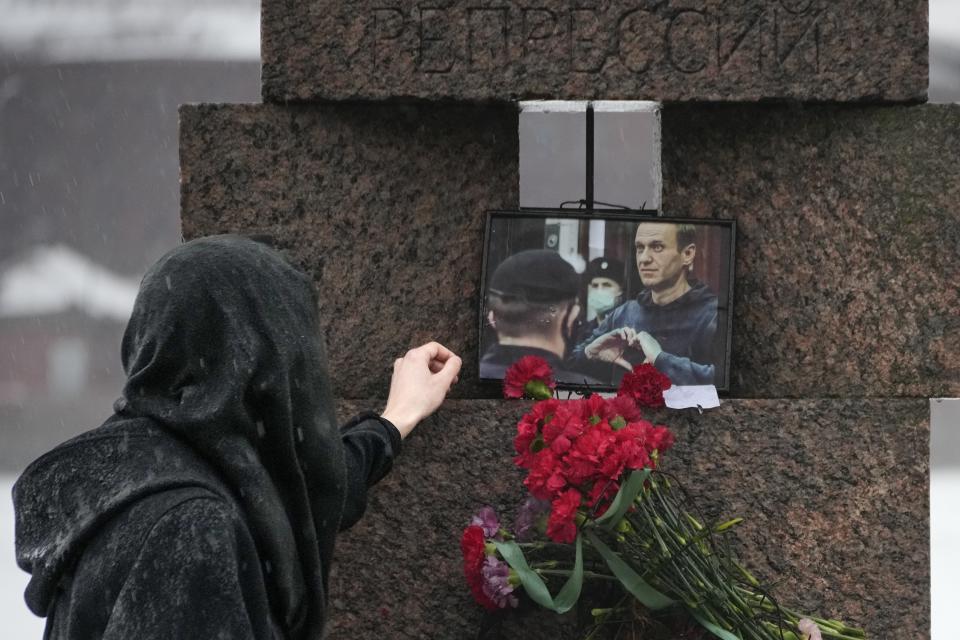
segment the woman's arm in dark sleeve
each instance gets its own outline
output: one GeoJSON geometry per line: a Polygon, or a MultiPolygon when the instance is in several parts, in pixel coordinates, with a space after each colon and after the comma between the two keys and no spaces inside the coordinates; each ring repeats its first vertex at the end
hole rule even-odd
{"type": "Polygon", "coordinates": [[[357,522],[365,511],[367,500],[367,490],[382,479],[392,468],[393,460],[401,452],[401,434],[391,422],[369,411],[354,418],[341,428],[341,433],[345,454],[347,493],[340,529],[347,529],[357,522]]]}

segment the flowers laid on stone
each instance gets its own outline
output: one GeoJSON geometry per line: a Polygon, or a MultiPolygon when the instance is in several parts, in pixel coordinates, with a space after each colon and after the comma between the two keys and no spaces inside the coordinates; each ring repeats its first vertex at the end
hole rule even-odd
{"type": "Polygon", "coordinates": [[[488,555],[485,559],[481,572],[483,577],[483,593],[499,608],[518,607],[518,599],[513,593],[515,588],[519,583],[516,574],[512,572],[508,564],[500,560],[496,556],[488,555]]]}
{"type": "Polygon", "coordinates": [[[470,524],[474,526],[479,526],[483,531],[486,538],[493,538],[498,534],[500,527],[499,519],[492,507],[487,506],[480,509],[478,513],[473,517],[470,524]]]}
{"type": "Polygon", "coordinates": [[[513,593],[519,582],[516,574],[512,573],[508,564],[497,558],[494,544],[487,541],[503,539],[499,519],[493,509],[487,505],[474,515],[469,526],[464,530],[461,540],[461,549],[464,561],[464,571],[468,584],[475,599],[478,603],[489,610],[517,606],[519,600],[513,593]]]}
{"type": "Polygon", "coordinates": [[[802,615],[778,603],[733,555],[725,538],[733,535],[742,518],[710,523],[701,519],[676,477],[660,468],[664,456],[675,443],[671,430],[644,419],[641,407],[663,407],[662,393],[671,383],[650,365],[641,365],[625,376],[616,398],[596,396],[563,400],[544,394],[544,388],[553,389],[549,366],[536,358],[524,358],[506,373],[505,396],[540,399],[519,420],[514,441],[515,464],[527,472],[524,483],[530,495],[519,510],[511,533],[490,506],[482,508],[472,519],[461,540],[466,580],[477,603],[492,611],[518,607],[521,592],[527,600],[559,614],[570,610],[580,598],[584,581],[595,580],[617,585],[619,592],[611,606],[593,607],[590,636],[604,626],[633,624],[640,618],[654,620],[683,611],[711,634],[723,640],[863,640],[866,633],[835,620],[802,615]]]}
{"type": "Polygon", "coordinates": [[[619,480],[627,472],[654,466],[658,451],[664,451],[672,445],[673,437],[668,429],[641,419],[635,404],[625,395],[611,402],[593,394],[588,399],[568,400],[549,400],[536,404],[533,410],[521,419],[514,445],[517,455],[514,463],[529,471],[524,483],[532,496],[552,503],[547,532],[553,541],[571,543],[578,534],[574,519],[582,503],[598,515],[604,512],[619,489],[619,480]]]}
{"type": "Polygon", "coordinates": [[[540,400],[552,397],[555,383],[552,371],[548,363],[542,358],[535,356],[526,356],[521,358],[508,369],[504,377],[504,394],[506,398],[527,398],[540,400]]]}
{"type": "Polygon", "coordinates": [[[644,363],[634,367],[632,371],[623,376],[617,395],[632,397],[640,407],[658,408],[665,407],[665,402],[662,394],[672,386],[670,379],[649,363],[644,363]]]}
{"type": "Polygon", "coordinates": [[[468,585],[475,600],[488,610],[495,610],[499,606],[486,593],[484,586],[483,568],[487,557],[487,543],[485,539],[483,528],[472,524],[464,530],[461,540],[461,548],[464,565],[464,571],[468,585]]]}

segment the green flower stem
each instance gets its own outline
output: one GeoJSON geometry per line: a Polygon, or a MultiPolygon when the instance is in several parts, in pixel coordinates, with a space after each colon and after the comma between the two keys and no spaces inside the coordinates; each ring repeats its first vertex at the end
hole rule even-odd
{"type": "MultiPolygon", "coordinates": [[[[864,630],[849,627],[838,621],[824,619],[804,614],[782,607],[778,610],[790,625],[796,627],[801,618],[808,618],[817,624],[820,628],[823,636],[839,640],[865,640],[866,636],[864,630]]],[[[777,607],[769,600],[760,595],[742,588],[737,588],[748,597],[751,597],[759,601],[750,605],[769,613],[777,613],[777,607]]]]}
{"type": "MultiPolygon", "coordinates": [[[[813,621],[825,631],[829,630],[852,638],[865,639],[866,635],[865,631],[861,629],[850,627],[840,621],[821,618],[811,615],[805,614],[783,607],[779,609],[795,623],[802,618],[807,618],[813,621]]],[[[741,587],[737,589],[746,597],[762,600],[762,603],[758,603],[751,606],[761,607],[766,610],[775,611],[776,608],[769,599],[765,599],[762,595],[741,587]]]]}
{"type": "Polygon", "coordinates": [[[864,640],[866,637],[865,630],[849,627],[839,621],[827,620],[813,616],[801,614],[784,608],[783,611],[789,614],[794,624],[798,623],[800,618],[808,618],[817,624],[820,628],[823,635],[842,640],[864,640]]]}
{"type": "MultiPolygon", "coordinates": [[[[795,632],[791,630],[784,629],[782,632],[782,636],[784,640],[805,640],[795,632]]],[[[776,625],[771,623],[764,623],[765,628],[778,637],[780,632],[776,625]]]]}
{"type": "Polygon", "coordinates": [[[641,504],[641,509],[649,525],[650,532],[651,532],[658,543],[664,556],[669,558],[670,554],[669,550],[662,538],[658,530],[655,522],[647,506],[646,502],[641,504]]]}
{"type": "Polygon", "coordinates": [[[760,587],[760,583],[743,565],[736,561],[733,561],[733,563],[743,576],[751,585],[755,587],[760,587]]]}
{"type": "MultiPolygon", "coordinates": [[[[673,493],[668,477],[659,475],[650,477],[633,500],[633,509],[624,514],[622,522],[613,533],[621,558],[655,588],[682,603],[706,624],[725,630],[744,640],[803,640],[796,630],[800,614],[778,606],[774,601],[758,591],[761,587],[759,582],[718,540],[742,521],[739,517],[712,525],[701,522],[687,511],[685,496],[673,493]]],[[[806,616],[819,625],[824,637],[830,640],[866,640],[864,632],[847,626],[840,622],[806,616]]]]}
{"type": "Polygon", "coordinates": [[[766,634],[756,632],[756,623],[751,609],[729,586],[729,577],[717,574],[718,568],[716,561],[708,561],[708,555],[691,553],[694,548],[703,551],[703,545],[695,544],[711,532],[693,529],[689,518],[681,517],[665,494],[654,484],[646,500],[638,500],[638,505],[644,513],[654,535],[662,528],[673,533],[660,541],[670,548],[667,557],[661,560],[669,562],[671,571],[684,582],[687,588],[673,591],[685,594],[683,600],[699,608],[711,622],[729,630],[737,626],[747,638],[765,640],[766,634]],[[729,611],[727,616],[723,614],[707,601],[701,602],[699,597],[690,598],[690,594],[706,594],[709,600],[719,600],[721,609],[729,611]],[[684,568],[692,572],[694,581],[698,582],[699,589],[693,586],[678,564],[682,559],[684,568]],[[727,623],[728,616],[738,624],[727,623]],[[657,528],[658,520],[665,524],[657,528]],[[651,503],[650,498],[656,499],[651,503]]]}
{"type": "MultiPolygon", "coordinates": [[[[655,566],[649,572],[650,574],[657,575],[661,573],[661,569],[665,564],[673,562],[673,555],[659,532],[651,513],[652,507],[645,503],[640,505],[640,509],[649,525],[650,531],[659,544],[663,553],[655,566]]],[[[636,523],[638,529],[644,528],[640,523],[636,523]]]]}
{"type": "Polygon", "coordinates": [[[621,607],[617,607],[615,608],[597,608],[591,609],[591,616],[594,618],[606,618],[615,614],[620,614],[629,613],[629,609],[621,607]]]}
{"type": "MultiPolygon", "coordinates": [[[[821,632],[824,638],[832,638],[835,640],[858,640],[858,636],[849,636],[837,633],[832,629],[821,627],[821,632]]],[[[802,640],[804,637],[792,631],[784,630],[784,639],[789,638],[788,633],[793,635],[791,636],[797,640],[802,640]]],[[[765,625],[769,627],[772,632],[776,633],[777,626],[772,623],[765,623],[765,625]]]]}
{"type": "Polygon", "coordinates": [[[820,626],[821,632],[824,638],[832,638],[835,640],[862,640],[866,635],[848,635],[838,632],[831,628],[820,626]]]}
{"type": "Polygon", "coordinates": [[[798,619],[804,617],[811,620],[820,626],[823,631],[830,630],[834,631],[843,635],[862,639],[866,638],[865,630],[849,627],[840,621],[824,619],[809,615],[804,615],[796,612],[790,611],[791,614],[798,619]]]}

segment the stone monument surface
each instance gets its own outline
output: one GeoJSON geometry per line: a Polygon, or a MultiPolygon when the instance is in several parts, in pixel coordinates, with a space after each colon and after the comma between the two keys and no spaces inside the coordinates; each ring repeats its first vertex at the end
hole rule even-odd
{"type": "Polygon", "coordinates": [[[926,98],[928,54],[927,0],[700,0],[695,2],[610,0],[576,3],[559,0],[460,0],[426,3],[407,0],[311,1],[264,0],[262,14],[263,95],[265,101],[354,100],[405,98],[473,100],[562,99],[621,99],[743,101],[778,99],[813,101],[922,101],[926,98]]]}
{"type": "MultiPolygon", "coordinates": [[[[738,227],[731,389],[733,397],[947,396],[960,394],[960,301],[956,284],[960,279],[960,172],[953,158],[960,143],[960,107],[723,106],[668,106],[663,113],[664,211],[671,215],[736,219],[738,227]]],[[[325,307],[325,331],[340,396],[385,397],[393,358],[427,339],[437,339],[464,356],[464,370],[455,393],[458,397],[494,397],[500,389],[477,383],[477,344],[484,215],[486,209],[515,206],[517,199],[517,116],[514,107],[429,105],[342,105],[184,107],[181,112],[182,218],[186,238],[231,231],[272,234],[291,257],[315,276],[325,307]]]]}
{"type": "Polygon", "coordinates": [[[960,105],[928,105],[916,107],[793,107],[679,105],[663,110],[664,209],[670,215],[737,219],[738,226],[731,392],[740,397],[960,396],[960,218],[960,170],[954,161],[960,145],[960,105]]]}

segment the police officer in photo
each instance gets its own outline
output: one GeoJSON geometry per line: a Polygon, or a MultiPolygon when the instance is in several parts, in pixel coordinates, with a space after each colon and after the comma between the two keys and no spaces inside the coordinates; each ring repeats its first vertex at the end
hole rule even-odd
{"type": "Polygon", "coordinates": [[[610,312],[622,303],[625,287],[625,272],[623,262],[612,258],[598,257],[588,263],[584,276],[587,294],[586,301],[586,315],[585,322],[578,333],[578,342],[590,336],[603,321],[610,312]]]}
{"type": "Polygon", "coordinates": [[[498,266],[490,280],[487,296],[487,320],[497,335],[497,342],[486,351],[480,362],[480,377],[486,379],[502,379],[507,369],[520,358],[530,355],[541,357],[550,365],[558,382],[596,384],[596,380],[570,369],[564,360],[568,347],[573,341],[576,323],[581,310],[577,299],[581,281],[574,268],[555,252],[547,250],[527,250],[509,257],[498,266]]]}

